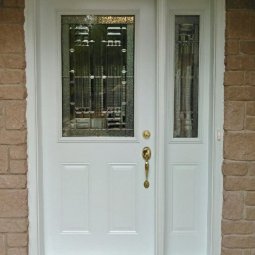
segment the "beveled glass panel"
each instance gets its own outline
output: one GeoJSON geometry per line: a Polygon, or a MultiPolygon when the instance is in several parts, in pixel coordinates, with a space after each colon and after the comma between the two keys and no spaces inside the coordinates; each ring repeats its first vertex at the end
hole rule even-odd
{"type": "Polygon", "coordinates": [[[177,15],[175,18],[175,77],[174,100],[174,138],[183,138],[198,137],[198,109],[199,73],[199,15],[177,15]]]}
{"type": "Polygon", "coordinates": [[[132,15],[127,16],[93,15],[62,15],[62,133],[63,137],[82,136],[119,136],[130,137],[134,136],[134,49],[135,17],[132,15]]]}

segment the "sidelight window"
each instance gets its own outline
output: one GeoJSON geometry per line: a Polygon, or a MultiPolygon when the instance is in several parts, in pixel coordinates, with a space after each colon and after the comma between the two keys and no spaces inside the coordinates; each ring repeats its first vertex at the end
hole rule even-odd
{"type": "Polygon", "coordinates": [[[199,80],[199,15],[177,15],[175,18],[175,76],[174,99],[174,138],[181,138],[198,137],[198,102],[199,80]]]}

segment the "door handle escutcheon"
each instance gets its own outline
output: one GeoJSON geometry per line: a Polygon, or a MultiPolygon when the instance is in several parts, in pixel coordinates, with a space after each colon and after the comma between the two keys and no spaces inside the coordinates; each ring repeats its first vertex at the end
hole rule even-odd
{"type": "Polygon", "coordinates": [[[144,147],[142,153],[143,158],[145,161],[145,174],[146,180],[144,182],[144,186],[145,188],[149,188],[150,183],[149,183],[148,179],[149,173],[149,160],[151,157],[151,151],[149,147],[144,147]]]}

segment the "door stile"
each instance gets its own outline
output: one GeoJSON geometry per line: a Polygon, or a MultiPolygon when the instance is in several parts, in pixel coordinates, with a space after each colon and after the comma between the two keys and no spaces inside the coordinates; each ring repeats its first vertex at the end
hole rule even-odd
{"type": "Polygon", "coordinates": [[[165,159],[166,131],[166,90],[165,68],[166,62],[166,41],[167,32],[166,34],[167,12],[167,0],[157,0],[157,9],[156,13],[157,21],[156,30],[157,36],[157,48],[156,52],[157,64],[156,76],[157,80],[156,89],[156,118],[157,122],[156,127],[156,137],[158,138],[156,141],[156,160],[155,167],[156,165],[155,173],[156,171],[155,180],[156,185],[155,194],[155,213],[155,227],[156,231],[155,236],[155,255],[164,255],[165,223],[165,169],[166,163],[165,159]]]}

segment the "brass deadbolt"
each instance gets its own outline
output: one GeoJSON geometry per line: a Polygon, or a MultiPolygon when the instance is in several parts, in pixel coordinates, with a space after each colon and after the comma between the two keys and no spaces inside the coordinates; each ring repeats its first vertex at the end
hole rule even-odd
{"type": "Polygon", "coordinates": [[[143,135],[144,139],[149,139],[151,135],[151,134],[149,130],[145,130],[144,132],[143,130],[143,135]]]}

